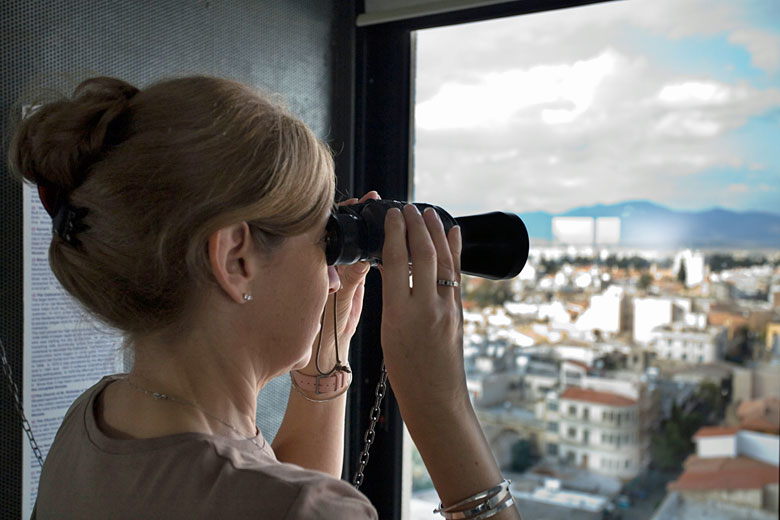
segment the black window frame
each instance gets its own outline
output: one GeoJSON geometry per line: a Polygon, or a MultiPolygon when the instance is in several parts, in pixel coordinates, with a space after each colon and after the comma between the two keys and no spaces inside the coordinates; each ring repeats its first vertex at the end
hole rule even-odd
{"type": "MultiPolygon", "coordinates": [[[[343,195],[358,196],[375,189],[386,199],[407,200],[410,190],[413,135],[411,125],[414,51],[413,32],[419,30],[581,6],[615,0],[516,0],[503,3],[355,28],[355,33],[354,104],[354,120],[352,140],[345,149],[352,151],[351,162],[343,156],[339,187],[343,195]]],[[[381,280],[375,269],[367,277],[363,316],[354,339],[351,357],[354,383],[350,393],[344,472],[344,478],[351,479],[364,444],[364,434],[369,424],[369,412],[373,403],[382,360],[380,341],[381,280]]],[[[392,391],[388,389],[382,408],[375,438],[361,489],[377,508],[380,518],[400,520],[402,508],[402,464],[403,426],[392,391]]]]}

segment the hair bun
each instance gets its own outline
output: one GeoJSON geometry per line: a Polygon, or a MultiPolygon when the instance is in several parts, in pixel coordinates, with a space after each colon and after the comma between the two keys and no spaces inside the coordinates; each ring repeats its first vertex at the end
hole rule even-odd
{"type": "Polygon", "coordinates": [[[21,123],[11,146],[9,159],[14,170],[28,180],[36,183],[53,185],[68,192],[74,190],[83,183],[91,165],[110,147],[120,142],[127,125],[123,120],[132,99],[140,91],[127,82],[109,77],[99,77],[86,80],[75,89],[72,99],[66,99],[39,107],[21,123]]]}

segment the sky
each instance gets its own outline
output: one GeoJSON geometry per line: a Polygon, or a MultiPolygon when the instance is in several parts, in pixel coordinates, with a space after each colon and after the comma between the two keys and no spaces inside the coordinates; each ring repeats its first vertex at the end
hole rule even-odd
{"type": "Polygon", "coordinates": [[[714,207],[780,214],[780,0],[625,0],[556,11],[418,31],[415,105],[414,200],[440,204],[455,215],[489,210],[562,212],[575,207],[640,199],[649,200],[677,210],[697,211],[714,207]]]}

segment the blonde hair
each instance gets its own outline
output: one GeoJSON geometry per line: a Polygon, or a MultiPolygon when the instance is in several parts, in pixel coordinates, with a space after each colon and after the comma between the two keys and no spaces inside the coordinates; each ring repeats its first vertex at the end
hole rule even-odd
{"type": "Polygon", "coordinates": [[[309,230],[333,203],[335,184],[332,158],[329,149],[302,123],[269,96],[240,83],[220,78],[197,76],[162,81],[140,90],[117,78],[92,78],[79,85],[71,98],[44,105],[23,120],[14,135],[9,152],[10,168],[18,178],[55,187],[67,194],[70,205],[89,209],[83,221],[89,228],[79,233],[76,247],[54,234],[49,251],[50,266],[63,287],[99,320],[126,333],[128,340],[150,334],[164,334],[182,328],[195,292],[214,282],[209,265],[207,239],[213,232],[232,223],[247,221],[256,241],[269,252],[285,238],[309,230]]]}

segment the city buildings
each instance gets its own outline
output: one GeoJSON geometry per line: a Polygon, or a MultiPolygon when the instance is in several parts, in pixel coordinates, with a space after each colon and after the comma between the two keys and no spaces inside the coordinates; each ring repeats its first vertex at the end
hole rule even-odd
{"type": "MultiPolygon", "coordinates": [[[[483,280],[464,287],[464,298],[476,289],[483,303],[468,303],[464,327],[464,349],[469,387],[479,417],[497,460],[504,470],[511,472],[517,445],[528,443],[538,461],[526,473],[514,475],[513,494],[535,504],[541,514],[596,514],[618,499],[620,487],[647,477],[652,455],[650,439],[671,416],[673,407],[686,416],[699,414],[707,421],[718,421],[723,409],[702,404],[702,388],[718,389],[728,407],[725,424],[733,430],[701,430],[693,440],[701,449],[685,461],[684,474],[671,486],[657,518],[764,518],[772,501],[772,481],[746,490],[727,485],[721,489],[694,489],[708,479],[707,471],[723,474],[748,468],[753,478],[763,479],[772,463],[755,456],[750,447],[779,445],[770,425],[778,422],[779,401],[761,398],[780,395],[780,349],[773,344],[780,335],[780,316],[763,295],[780,281],[780,270],[740,268],[711,273],[707,258],[697,253],[673,254],[665,259],[658,252],[628,251],[617,254],[586,247],[531,250],[531,267],[518,284],[491,287],[483,280]],[[692,277],[682,283],[674,266],[675,257],[690,268],[692,277]],[[578,507],[574,497],[603,497],[591,510],[578,507]],[[587,482],[614,482],[617,488],[590,489],[587,482]],[[717,503],[718,513],[709,506],[715,497],[726,498],[717,503]],[[746,278],[758,274],[765,277],[750,284],[746,278]],[[733,348],[747,344],[744,357],[733,348]]],[[[665,483],[658,485],[653,505],[667,494],[665,483]]]]}
{"type": "Polygon", "coordinates": [[[692,327],[685,327],[680,324],[676,324],[671,326],[667,325],[654,328],[651,334],[650,348],[660,359],[699,364],[716,362],[723,359],[726,350],[727,332],[726,327],[709,327],[704,330],[692,327]]]}
{"type": "Polygon", "coordinates": [[[594,472],[624,480],[637,476],[649,464],[649,427],[654,419],[654,397],[646,385],[612,378],[585,377],[580,380],[580,386],[565,386],[560,393],[550,392],[536,414],[544,419],[546,426],[543,440],[545,456],[563,460],[569,463],[594,472]]]}
{"type": "Polygon", "coordinates": [[[684,471],[677,480],[669,484],[668,490],[679,493],[684,499],[702,503],[722,504],[778,514],[778,471],[780,444],[776,427],[773,433],[758,432],[739,427],[702,427],[695,435],[696,454],[688,457],[684,464],[684,471]]]}

